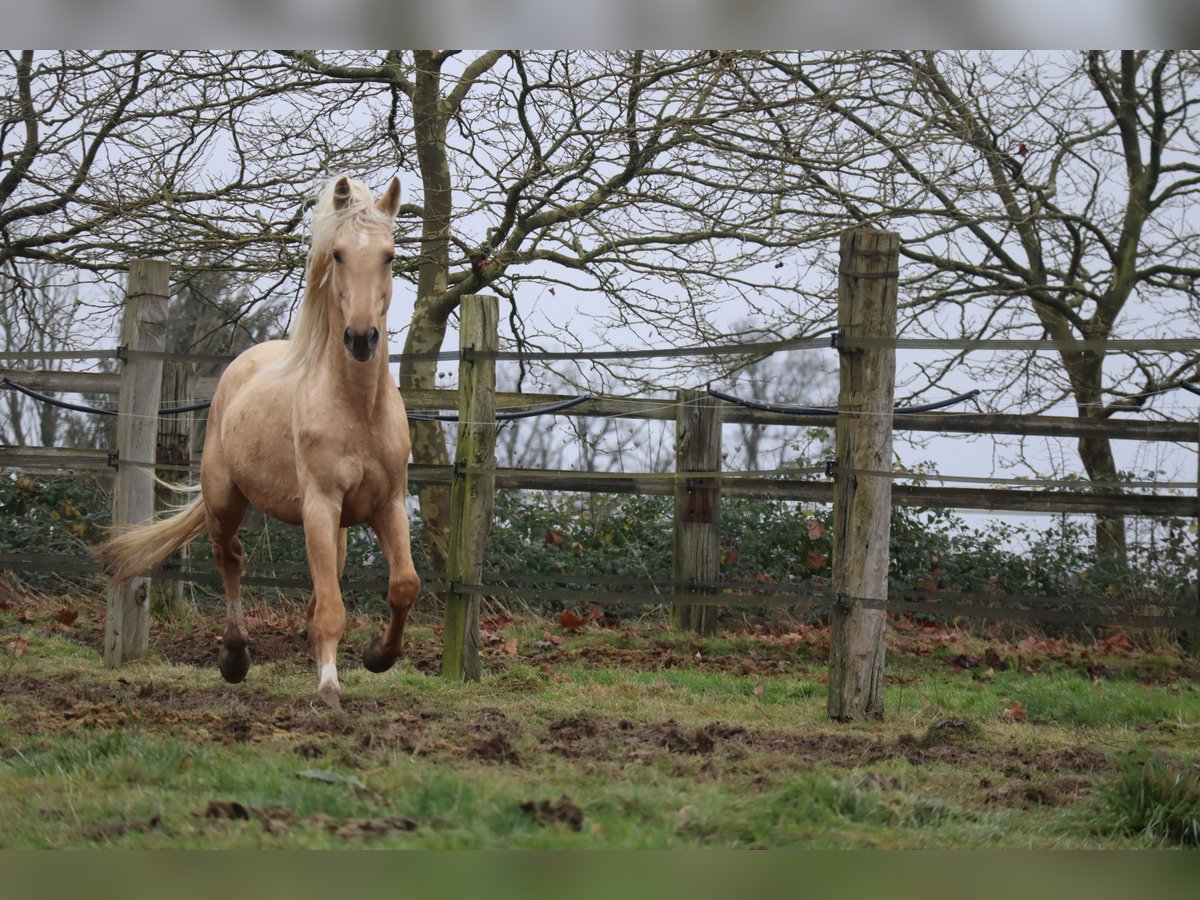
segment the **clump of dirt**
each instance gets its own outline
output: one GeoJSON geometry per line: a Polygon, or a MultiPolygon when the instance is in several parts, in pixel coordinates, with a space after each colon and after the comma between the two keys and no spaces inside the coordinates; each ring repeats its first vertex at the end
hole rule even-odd
{"type": "Polygon", "coordinates": [[[525,800],[521,805],[522,810],[532,816],[535,823],[541,825],[560,823],[565,824],[574,831],[581,831],[584,815],[582,811],[568,795],[564,794],[557,801],[541,800],[525,800]]]}
{"type": "MultiPolygon", "coordinates": [[[[332,820],[322,823],[325,830],[346,841],[355,841],[375,839],[395,833],[416,831],[419,825],[415,820],[402,816],[390,816],[386,817],[355,818],[342,821],[332,820]]],[[[317,819],[324,817],[313,817],[317,819]]]]}
{"type": "Polygon", "coordinates": [[[990,805],[999,805],[1027,809],[1037,806],[1057,807],[1071,803],[1082,793],[1093,787],[1091,779],[1079,777],[1062,777],[1040,782],[1020,781],[1007,782],[989,793],[984,799],[984,803],[990,805]]]}
{"type": "Polygon", "coordinates": [[[85,838],[92,841],[110,841],[131,833],[143,833],[160,829],[162,825],[162,818],[156,814],[145,820],[119,820],[114,822],[88,827],[84,832],[85,838]]]}
{"type": "Polygon", "coordinates": [[[1032,760],[1033,766],[1039,770],[1050,771],[1097,772],[1110,766],[1108,759],[1103,753],[1088,747],[1070,747],[1060,750],[1047,752],[1039,755],[1032,760]]]}
{"type": "Polygon", "coordinates": [[[548,731],[552,738],[567,741],[577,741],[581,739],[593,738],[612,729],[612,725],[609,721],[587,713],[574,714],[549,724],[548,731]]]}
{"type": "Polygon", "coordinates": [[[771,658],[761,658],[756,654],[743,654],[706,656],[699,646],[685,647],[658,641],[648,646],[634,647],[618,647],[607,643],[591,644],[568,648],[557,647],[547,650],[538,650],[538,641],[532,651],[521,654],[533,664],[555,668],[566,666],[589,668],[620,668],[642,670],[690,669],[741,676],[766,676],[801,673],[808,670],[813,661],[794,654],[771,658]]]}
{"type": "Polygon", "coordinates": [[[411,832],[419,827],[415,820],[402,816],[336,819],[321,812],[304,819],[287,807],[270,807],[248,806],[236,801],[211,801],[203,814],[193,813],[198,817],[210,820],[241,821],[257,820],[267,834],[281,834],[292,828],[306,825],[319,828],[348,841],[373,839],[397,832],[411,832]]]}
{"type": "Polygon", "coordinates": [[[938,720],[931,724],[920,738],[907,734],[901,736],[898,741],[901,745],[913,746],[923,749],[936,747],[955,746],[959,747],[976,745],[983,739],[982,730],[976,722],[960,717],[950,717],[938,720]]]}
{"type": "Polygon", "coordinates": [[[504,733],[497,732],[475,743],[468,749],[467,756],[472,759],[488,762],[506,763],[516,765],[520,765],[522,758],[504,733]]]}

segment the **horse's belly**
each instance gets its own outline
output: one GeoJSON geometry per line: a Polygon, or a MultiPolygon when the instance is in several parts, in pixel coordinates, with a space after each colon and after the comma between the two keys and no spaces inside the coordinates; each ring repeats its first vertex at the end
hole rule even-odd
{"type": "Polygon", "coordinates": [[[222,452],[233,482],[251,503],[267,514],[289,524],[300,524],[302,506],[292,434],[290,398],[283,389],[272,390],[270,385],[248,385],[233,398],[225,412],[221,425],[222,452]]]}

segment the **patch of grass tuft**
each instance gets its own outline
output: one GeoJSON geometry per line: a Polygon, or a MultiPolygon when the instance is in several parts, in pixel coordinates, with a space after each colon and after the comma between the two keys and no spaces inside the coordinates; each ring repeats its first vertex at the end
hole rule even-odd
{"type": "Polygon", "coordinates": [[[1159,755],[1143,751],[1129,756],[1122,764],[1120,774],[1102,789],[1101,803],[1105,813],[1104,820],[1114,832],[1127,834],[1140,834],[1159,843],[1193,847],[1200,846],[1200,770],[1195,765],[1186,768],[1159,755]]]}
{"type": "Polygon", "coordinates": [[[926,749],[941,746],[967,746],[977,744],[983,739],[982,729],[974,721],[960,717],[941,718],[929,726],[924,734],[919,738],[906,734],[900,737],[900,742],[926,749]]]}

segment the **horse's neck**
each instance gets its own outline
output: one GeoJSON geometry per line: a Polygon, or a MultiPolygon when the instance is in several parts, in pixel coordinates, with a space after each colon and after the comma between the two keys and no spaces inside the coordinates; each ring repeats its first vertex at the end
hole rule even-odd
{"type": "Polygon", "coordinates": [[[365,415],[372,416],[385,398],[385,391],[394,387],[388,366],[388,352],[386,339],[381,339],[375,358],[363,364],[349,359],[340,340],[327,344],[321,356],[320,365],[323,370],[323,375],[349,402],[352,407],[361,408],[365,415]]]}

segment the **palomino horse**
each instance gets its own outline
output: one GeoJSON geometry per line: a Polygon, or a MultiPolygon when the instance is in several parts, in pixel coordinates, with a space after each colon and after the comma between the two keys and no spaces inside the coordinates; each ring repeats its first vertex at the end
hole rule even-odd
{"type": "Polygon", "coordinates": [[[207,528],[227,595],[227,624],[218,658],[219,670],[228,683],[245,679],[251,662],[240,594],[243,552],[237,533],[249,503],[285,523],[302,525],[314,591],[308,612],[309,636],[318,668],[318,696],[336,710],[341,704],[335,657],[346,619],[339,581],[346,557],[346,527],[368,523],[378,536],[390,568],[387,600],[392,614],[387,630],[364,649],[363,662],[373,672],[387,671],[401,652],[404,624],[421,586],[412,561],[406,504],[408,459],[411,447],[405,407],[388,369],[386,316],[392,292],[393,224],[400,204],[400,184],[394,178],[377,203],[363,184],[341,177],[326,186],[315,208],[304,295],[291,340],[261,343],[239,355],[223,373],[211,405],[201,468],[200,496],[171,517],[134,528],[102,544],[97,551],[116,582],[125,581],[159,564],[183,544],[207,528]]]}

